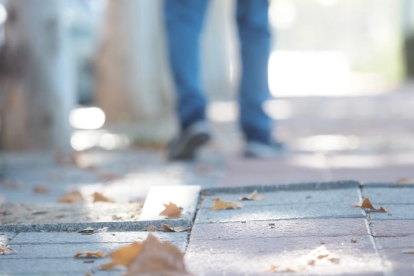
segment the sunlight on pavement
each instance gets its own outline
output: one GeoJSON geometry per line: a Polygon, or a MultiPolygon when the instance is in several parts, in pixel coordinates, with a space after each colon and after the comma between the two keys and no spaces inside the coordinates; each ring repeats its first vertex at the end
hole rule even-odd
{"type": "Polygon", "coordinates": [[[78,130],[73,132],[71,139],[71,145],[75,151],[80,151],[95,147],[100,147],[107,150],[122,149],[127,148],[130,144],[130,139],[125,135],[114,134],[103,131],[92,131],[94,130],[86,131],[82,131],[78,130]]]}
{"type": "Polygon", "coordinates": [[[316,135],[299,139],[296,145],[296,149],[307,151],[335,151],[352,150],[358,148],[359,144],[359,138],[355,136],[333,135],[316,135]]]}

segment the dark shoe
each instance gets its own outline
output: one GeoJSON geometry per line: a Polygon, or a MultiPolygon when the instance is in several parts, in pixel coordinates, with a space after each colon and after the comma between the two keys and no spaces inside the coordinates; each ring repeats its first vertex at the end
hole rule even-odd
{"type": "Polygon", "coordinates": [[[245,155],[246,157],[264,159],[270,159],[278,157],[284,155],[286,152],[286,147],[281,143],[273,141],[267,143],[251,140],[246,142],[245,155]]]}
{"type": "Polygon", "coordinates": [[[202,121],[194,123],[190,126],[177,138],[172,141],[169,146],[169,159],[174,160],[193,159],[198,149],[210,140],[209,128],[206,122],[202,121]]]}

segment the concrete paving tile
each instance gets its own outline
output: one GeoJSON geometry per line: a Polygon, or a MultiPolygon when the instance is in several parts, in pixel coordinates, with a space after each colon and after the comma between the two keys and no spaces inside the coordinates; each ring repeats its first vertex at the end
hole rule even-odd
{"type": "Polygon", "coordinates": [[[276,237],[327,237],[346,236],[350,235],[359,236],[363,236],[368,234],[364,218],[360,218],[356,219],[350,218],[344,219],[313,219],[291,220],[267,221],[248,221],[243,223],[239,222],[225,223],[199,224],[195,224],[192,229],[191,235],[191,239],[197,240],[214,239],[233,239],[263,237],[261,238],[276,237]]]}
{"type": "Polygon", "coordinates": [[[13,238],[17,235],[17,233],[9,232],[0,232],[0,244],[9,244],[13,238]]]}
{"type": "MultiPolygon", "coordinates": [[[[307,190],[285,191],[264,192],[259,194],[265,196],[262,200],[241,201],[244,206],[261,206],[270,205],[277,206],[281,205],[304,204],[329,203],[335,203],[347,205],[351,205],[354,203],[359,201],[358,189],[349,189],[316,190],[307,190]]],[[[209,208],[215,204],[211,199],[218,198],[229,201],[239,201],[239,197],[248,196],[249,193],[231,194],[221,193],[223,194],[215,194],[211,196],[205,196],[203,200],[202,208],[209,208]]]]}
{"type": "Polygon", "coordinates": [[[410,236],[398,237],[379,237],[375,238],[376,243],[379,250],[396,249],[398,249],[401,255],[401,251],[405,249],[410,249],[414,250],[414,234],[410,236]]]}
{"type": "MultiPolygon", "coordinates": [[[[316,204],[298,204],[274,206],[270,205],[260,206],[244,206],[243,208],[235,210],[217,210],[213,211],[208,208],[204,208],[200,209],[196,219],[196,223],[206,223],[247,221],[266,220],[280,220],[295,219],[318,218],[363,218],[362,211],[350,205],[341,203],[318,203],[316,204]]],[[[210,203],[206,204],[206,206],[213,205],[210,203]]]]}
{"type": "MultiPolygon", "coordinates": [[[[96,243],[130,243],[136,241],[141,241],[145,240],[149,232],[112,232],[98,233],[90,235],[83,235],[79,233],[51,232],[47,233],[35,232],[29,232],[27,233],[20,233],[14,238],[10,244],[65,244],[96,243]]],[[[186,232],[177,233],[159,232],[150,232],[163,241],[170,242],[177,245],[181,245],[187,242],[187,234],[186,232]]]]}
{"type": "Polygon", "coordinates": [[[405,236],[414,235],[414,220],[376,220],[371,222],[371,226],[372,234],[375,236],[383,236],[385,237],[390,236],[390,237],[397,236],[395,237],[401,236],[405,236]]]}
{"type": "Polygon", "coordinates": [[[385,248],[378,251],[384,261],[385,266],[389,275],[414,275],[414,254],[402,254],[400,248],[385,248]]]}
{"type": "Polygon", "coordinates": [[[335,250],[338,252],[373,252],[374,250],[371,239],[368,235],[360,236],[349,235],[351,236],[331,237],[286,237],[274,238],[270,237],[266,238],[246,238],[235,239],[197,240],[191,240],[187,250],[188,253],[195,252],[208,252],[211,254],[217,254],[228,253],[241,254],[268,255],[276,252],[303,251],[311,250],[323,244],[327,246],[328,250],[335,250]]]}
{"type": "MultiPolygon", "coordinates": [[[[383,207],[386,207],[390,209],[389,212],[370,212],[370,216],[372,221],[379,220],[414,220],[414,204],[406,204],[402,205],[390,204],[384,204],[383,207]]],[[[373,205],[376,207],[379,205],[373,205]]]]}
{"type": "Polygon", "coordinates": [[[139,220],[143,221],[154,220],[164,220],[165,216],[158,215],[165,209],[164,204],[168,204],[171,202],[175,204],[182,209],[182,215],[180,219],[185,219],[189,221],[193,220],[198,201],[200,190],[200,186],[180,186],[162,186],[152,187],[147,197],[142,211],[139,220]]]}
{"type": "MultiPolygon", "coordinates": [[[[122,247],[131,244],[129,243],[79,243],[57,244],[46,243],[44,244],[14,244],[10,246],[19,253],[17,254],[8,254],[0,257],[3,259],[23,259],[46,258],[72,258],[77,252],[86,251],[96,251],[100,252],[105,251],[105,255],[122,247]]],[[[179,241],[175,241],[173,240],[169,242],[177,246],[180,250],[184,252],[186,248],[186,243],[179,241]]]]}
{"type": "MultiPolygon", "coordinates": [[[[283,238],[275,239],[270,242],[270,239],[262,239],[262,242],[258,243],[260,239],[256,239],[250,243],[244,239],[220,241],[207,241],[210,245],[206,244],[202,247],[190,244],[186,256],[187,264],[190,270],[198,275],[222,275],[224,272],[227,275],[254,275],[269,274],[263,272],[273,265],[288,266],[296,266],[303,261],[304,256],[319,245],[320,241],[316,239],[303,237],[301,241],[294,238],[283,238]]],[[[381,261],[372,246],[368,237],[363,242],[353,243],[350,242],[342,244],[348,237],[331,237],[324,240],[326,246],[333,255],[340,258],[340,264],[329,264],[320,266],[316,266],[302,273],[295,273],[295,275],[368,275],[379,275],[382,271],[381,261]]]]}
{"type": "MultiPolygon", "coordinates": [[[[47,275],[53,275],[66,272],[75,273],[79,275],[85,275],[86,273],[90,273],[94,270],[98,269],[100,265],[108,261],[108,259],[97,259],[92,263],[84,263],[84,260],[80,259],[66,258],[57,259],[59,258],[51,259],[6,259],[0,258],[0,275],[12,275],[20,273],[24,273],[32,275],[40,274],[47,275]]],[[[121,274],[122,272],[118,273],[121,274]]]]}
{"type": "Polygon", "coordinates": [[[369,187],[363,187],[364,196],[370,199],[371,203],[376,204],[414,204],[414,188],[391,188],[369,187]]]}

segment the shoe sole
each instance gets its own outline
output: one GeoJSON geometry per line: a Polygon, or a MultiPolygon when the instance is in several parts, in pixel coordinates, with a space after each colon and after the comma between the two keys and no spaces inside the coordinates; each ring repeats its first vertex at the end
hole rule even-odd
{"type": "Polygon", "coordinates": [[[202,146],[210,140],[210,135],[207,133],[202,133],[195,135],[188,140],[185,144],[183,148],[179,152],[181,153],[174,156],[172,157],[169,159],[174,160],[193,159],[195,155],[196,150],[202,146]]]}

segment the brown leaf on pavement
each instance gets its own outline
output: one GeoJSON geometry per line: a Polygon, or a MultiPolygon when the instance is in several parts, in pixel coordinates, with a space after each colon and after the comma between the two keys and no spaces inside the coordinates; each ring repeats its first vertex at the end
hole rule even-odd
{"type": "Polygon", "coordinates": [[[399,183],[414,184],[414,179],[400,178],[396,181],[399,183]]]}
{"type": "Polygon", "coordinates": [[[90,258],[95,257],[102,258],[105,253],[105,251],[100,252],[92,251],[80,251],[82,252],[77,252],[77,254],[73,257],[75,258],[79,258],[80,256],[85,255],[84,257],[86,258],[90,258]]]}
{"type": "Polygon", "coordinates": [[[164,216],[165,216],[170,219],[171,218],[178,218],[182,216],[181,211],[176,204],[170,202],[169,204],[164,204],[165,208],[159,215],[164,216]]]}
{"type": "Polygon", "coordinates": [[[361,203],[359,203],[353,204],[353,206],[362,208],[367,209],[368,209],[381,212],[388,212],[389,210],[389,208],[382,207],[378,208],[376,208],[373,206],[368,198],[365,198],[361,205],[361,203]]]}
{"type": "Polygon", "coordinates": [[[257,191],[258,190],[254,190],[249,196],[245,197],[242,197],[238,200],[262,200],[264,197],[264,195],[259,195],[257,191]]]}
{"type": "Polygon", "coordinates": [[[414,249],[405,249],[401,251],[403,252],[401,253],[406,254],[414,254],[414,249]]]}
{"type": "Polygon", "coordinates": [[[100,193],[96,192],[94,192],[93,197],[93,203],[98,202],[114,202],[108,198],[100,193]]]}
{"type": "Polygon", "coordinates": [[[241,203],[235,202],[225,201],[218,198],[214,198],[213,201],[215,201],[215,205],[211,207],[211,210],[218,210],[235,209],[241,208],[243,207],[241,203]]]}
{"type": "Polygon", "coordinates": [[[138,256],[132,261],[128,267],[128,271],[127,275],[131,276],[140,275],[148,275],[179,276],[187,276],[191,275],[187,270],[184,261],[184,254],[175,246],[169,243],[163,243],[157,238],[151,234],[149,234],[146,240],[142,244],[142,250],[138,256]]]}
{"type": "Polygon", "coordinates": [[[127,246],[125,246],[109,254],[108,257],[111,258],[111,261],[107,263],[101,265],[101,268],[105,270],[110,270],[114,269],[117,265],[129,266],[134,259],[141,253],[143,247],[142,243],[135,242],[127,246]]]}
{"type": "Polygon", "coordinates": [[[48,188],[43,186],[36,186],[34,189],[34,193],[41,194],[48,194],[50,192],[48,188]]]}
{"type": "Polygon", "coordinates": [[[101,171],[96,174],[96,178],[98,178],[100,180],[106,180],[108,181],[113,180],[119,177],[118,176],[116,173],[112,172],[109,172],[101,171]]]}
{"type": "Polygon", "coordinates": [[[75,190],[67,193],[63,196],[57,200],[60,203],[78,203],[84,201],[84,199],[82,195],[79,191],[75,190]]]}
{"type": "Polygon", "coordinates": [[[0,243],[0,255],[7,255],[5,254],[9,251],[10,252],[18,253],[17,251],[13,249],[8,245],[1,245],[0,243]]]}
{"type": "Polygon", "coordinates": [[[308,254],[305,257],[307,261],[307,264],[313,266],[318,263],[322,261],[327,261],[333,263],[339,263],[340,259],[332,255],[327,249],[325,245],[320,245],[320,246],[313,250],[308,254]]]}
{"type": "Polygon", "coordinates": [[[300,270],[289,267],[281,267],[276,265],[272,265],[269,269],[264,272],[274,273],[272,272],[283,273],[294,273],[300,271],[300,270]]]}
{"type": "Polygon", "coordinates": [[[144,231],[158,231],[163,230],[154,225],[150,225],[142,229],[144,231]]]}
{"type": "Polygon", "coordinates": [[[171,227],[167,224],[162,224],[162,227],[168,231],[173,232],[182,232],[186,230],[187,229],[183,226],[171,227]]]}

